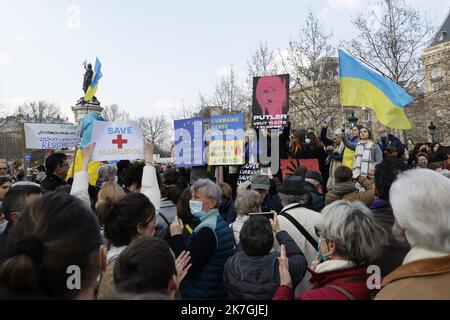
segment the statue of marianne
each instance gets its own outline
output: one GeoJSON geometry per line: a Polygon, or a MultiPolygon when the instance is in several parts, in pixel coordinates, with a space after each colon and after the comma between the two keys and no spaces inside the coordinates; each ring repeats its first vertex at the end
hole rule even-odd
{"type": "Polygon", "coordinates": [[[87,64],[85,60],[84,65],[84,67],[86,71],[84,75],[83,88],[84,93],[86,93],[92,81],[93,75],[92,64],[87,64]]]}

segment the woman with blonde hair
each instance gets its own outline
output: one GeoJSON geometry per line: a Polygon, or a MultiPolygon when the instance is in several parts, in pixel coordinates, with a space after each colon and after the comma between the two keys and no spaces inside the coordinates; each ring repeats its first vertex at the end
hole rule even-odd
{"type": "Polygon", "coordinates": [[[98,194],[98,200],[97,198],[96,208],[100,206],[102,204],[108,201],[116,202],[126,195],[123,189],[116,183],[112,181],[108,181],[103,183],[100,190],[98,194]]]}

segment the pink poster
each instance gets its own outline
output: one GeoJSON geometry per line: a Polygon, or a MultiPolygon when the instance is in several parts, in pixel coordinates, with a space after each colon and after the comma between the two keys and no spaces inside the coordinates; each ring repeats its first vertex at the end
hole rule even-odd
{"type": "Polygon", "coordinates": [[[283,75],[255,77],[253,81],[253,93],[252,116],[252,126],[255,128],[278,128],[288,126],[289,96],[289,77],[288,73],[283,75]]]}

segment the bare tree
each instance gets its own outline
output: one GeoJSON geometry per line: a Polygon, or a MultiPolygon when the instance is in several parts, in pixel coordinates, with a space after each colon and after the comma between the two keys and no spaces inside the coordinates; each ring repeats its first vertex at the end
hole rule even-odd
{"type": "MultiPolygon", "coordinates": [[[[223,76],[220,80],[216,85],[211,99],[212,105],[224,107],[223,108],[226,113],[242,112],[248,111],[249,107],[248,101],[244,92],[243,88],[238,81],[238,77],[235,72],[231,64],[229,74],[223,76]]],[[[207,99],[200,95],[201,99],[203,99],[203,103],[207,102],[207,99]]]]}
{"type": "Polygon", "coordinates": [[[181,99],[177,108],[177,109],[176,113],[172,115],[172,119],[184,119],[194,117],[195,115],[199,110],[199,108],[189,104],[183,99],[181,99]]]}
{"type": "Polygon", "coordinates": [[[380,11],[373,10],[360,14],[352,22],[360,33],[358,37],[344,44],[345,48],[352,55],[410,92],[416,90],[423,80],[422,66],[420,62],[421,50],[429,41],[433,33],[433,28],[425,17],[421,15],[419,11],[409,6],[402,0],[380,0],[378,4],[380,11]]]}
{"type": "Polygon", "coordinates": [[[125,122],[130,120],[130,116],[129,113],[123,110],[120,110],[119,106],[117,104],[113,104],[110,106],[105,106],[105,107],[102,112],[102,116],[108,121],[115,122],[125,122]]]}
{"type": "Polygon", "coordinates": [[[290,74],[291,78],[290,111],[291,117],[291,122],[301,125],[317,126],[329,115],[335,116],[340,110],[338,107],[339,84],[338,79],[338,64],[336,56],[336,49],[331,45],[330,41],[333,34],[326,31],[319,20],[310,12],[300,33],[297,40],[291,40],[288,48],[284,55],[279,51],[281,65],[283,72],[290,74]]]}
{"type": "Polygon", "coordinates": [[[170,131],[171,127],[169,123],[164,115],[149,117],[143,117],[139,118],[139,124],[143,135],[146,138],[156,146],[157,146],[161,149],[164,149],[164,145],[168,140],[169,136],[168,135],[170,131]]]}
{"type": "Polygon", "coordinates": [[[42,100],[34,101],[30,102],[18,107],[15,113],[17,115],[21,115],[26,117],[30,117],[33,121],[38,122],[44,122],[53,121],[53,120],[61,117],[61,112],[59,108],[52,103],[42,100]]]}

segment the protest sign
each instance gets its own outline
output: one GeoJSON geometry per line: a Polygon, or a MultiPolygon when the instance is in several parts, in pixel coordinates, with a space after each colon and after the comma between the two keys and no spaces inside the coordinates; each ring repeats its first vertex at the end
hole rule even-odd
{"type": "Polygon", "coordinates": [[[252,115],[252,126],[255,128],[276,128],[288,126],[289,96],[289,75],[287,74],[282,75],[255,77],[253,79],[253,92],[252,115]]]}
{"type": "Polygon", "coordinates": [[[46,150],[53,149],[60,149],[75,148],[80,140],[80,127],[72,124],[61,124],[39,123],[24,123],[26,146],[27,149],[42,149],[46,150]]]}
{"type": "Polygon", "coordinates": [[[246,163],[240,168],[237,183],[237,185],[239,185],[246,181],[251,180],[252,176],[256,173],[260,172],[260,164],[258,163],[246,163]]]}
{"type": "Polygon", "coordinates": [[[95,121],[94,124],[92,134],[91,141],[96,143],[93,153],[92,161],[132,160],[145,158],[144,157],[143,137],[137,122],[124,122],[124,123],[100,121],[95,121]]]}
{"type": "Polygon", "coordinates": [[[233,115],[229,115],[211,116],[209,125],[210,127],[211,138],[208,149],[208,165],[235,165],[244,163],[244,132],[243,130],[244,122],[242,114],[235,114],[233,115]]]}
{"type": "Polygon", "coordinates": [[[282,159],[281,161],[281,165],[282,175],[283,177],[287,175],[294,175],[295,169],[300,165],[304,166],[306,167],[308,171],[315,171],[320,172],[319,169],[319,164],[317,159],[282,159]]]}
{"type": "Polygon", "coordinates": [[[174,120],[175,138],[175,145],[173,149],[173,156],[175,159],[175,163],[176,167],[184,167],[201,166],[205,164],[203,154],[204,156],[203,127],[203,118],[191,118],[187,119],[174,120]]]}

